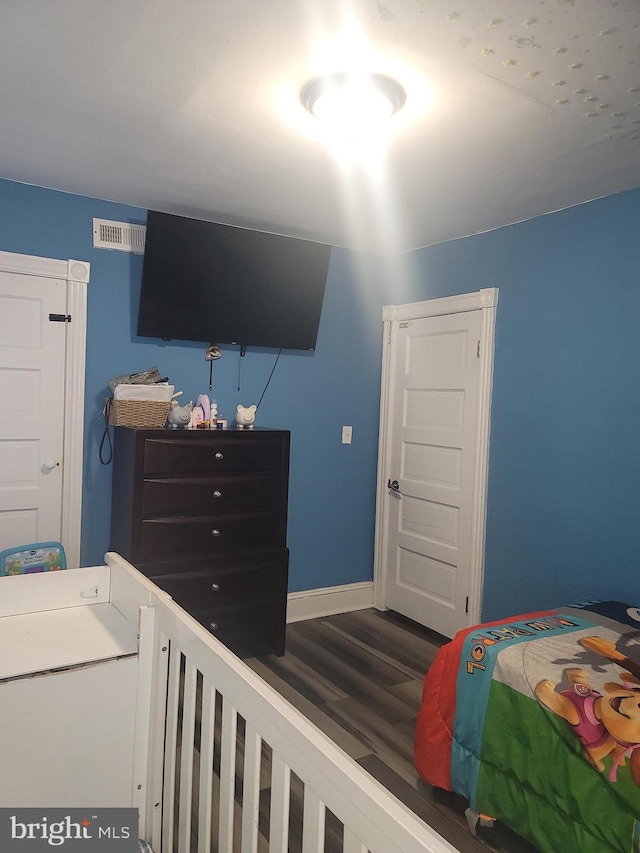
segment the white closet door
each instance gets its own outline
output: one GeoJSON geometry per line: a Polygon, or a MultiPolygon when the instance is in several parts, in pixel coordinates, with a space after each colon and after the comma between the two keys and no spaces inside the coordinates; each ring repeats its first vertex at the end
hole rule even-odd
{"type": "Polygon", "coordinates": [[[64,404],[65,396],[65,362],[67,323],[50,320],[50,315],[65,315],[67,284],[64,280],[0,271],[0,550],[33,542],[61,539],[64,404]]]}

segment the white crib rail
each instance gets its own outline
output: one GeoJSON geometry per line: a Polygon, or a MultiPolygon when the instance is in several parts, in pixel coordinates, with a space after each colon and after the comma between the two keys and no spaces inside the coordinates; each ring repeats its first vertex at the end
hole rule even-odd
{"type": "Polygon", "coordinates": [[[158,853],[256,853],[260,851],[315,853],[338,849],[349,853],[452,853],[455,849],[410,811],[268,685],[168,598],[153,606],[154,618],[146,621],[154,626],[152,694],[155,698],[150,717],[145,807],[141,810],[143,833],[158,853]]]}

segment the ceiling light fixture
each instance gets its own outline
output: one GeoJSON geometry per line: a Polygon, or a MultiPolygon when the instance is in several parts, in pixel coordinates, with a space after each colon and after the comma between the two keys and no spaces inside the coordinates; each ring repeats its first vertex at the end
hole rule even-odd
{"type": "Polygon", "coordinates": [[[309,112],[320,120],[337,124],[374,124],[389,118],[401,108],[406,100],[404,89],[392,78],[376,73],[337,73],[324,77],[315,78],[305,85],[300,95],[302,103],[309,112]]]}

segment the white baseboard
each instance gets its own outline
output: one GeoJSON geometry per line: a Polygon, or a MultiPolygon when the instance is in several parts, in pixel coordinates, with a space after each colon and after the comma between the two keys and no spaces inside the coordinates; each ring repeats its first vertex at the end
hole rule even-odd
{"type": "Polygon", "coordinates": [[[374,594],[373,581],[357,583],[292,593],[288,593],[287,619],[288,623],[367,608],[374,606],[374,594]]]}

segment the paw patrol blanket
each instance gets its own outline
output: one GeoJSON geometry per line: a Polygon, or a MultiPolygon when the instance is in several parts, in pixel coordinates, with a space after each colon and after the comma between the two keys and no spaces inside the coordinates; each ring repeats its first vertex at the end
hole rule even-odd
{"type": "Polygon", "coordinates": [[[416,728],[415,761],[418,772],[429,784],[459,793],[468,799],[472,810],[498,819],[546,853],[563,850],[584,853],[628,853],[640,851],[640,609],[617,602],[603,602],[529,614],[464,630],[440,650],[424,681],[423,701],[416,728]]]}

